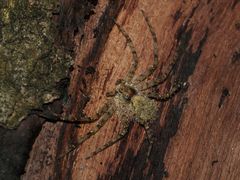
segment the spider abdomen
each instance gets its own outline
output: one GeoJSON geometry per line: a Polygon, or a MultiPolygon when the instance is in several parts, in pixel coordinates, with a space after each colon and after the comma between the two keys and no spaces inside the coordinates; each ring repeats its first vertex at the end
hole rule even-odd
{"type": "Polygon", "coordinates": [[[144,124],[145,122],[157,119],[158,115],[158,105],[155,101],[150,99],[147,97],[139,95],[135,95],[137,96],[133,96],[131,100],[133,106],[135,117],[140,124],[144,124]]]}

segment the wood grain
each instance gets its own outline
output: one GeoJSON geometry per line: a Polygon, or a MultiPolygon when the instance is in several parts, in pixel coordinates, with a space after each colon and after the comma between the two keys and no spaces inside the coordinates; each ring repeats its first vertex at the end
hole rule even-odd
{"type": "Polygon", "coordinates": [[[109,17],[113,17],[129,34],[136,48],[140,61],[137,74],[143,72],[153,61],[153,54],[152,39],[139,9],[144,9],[156,32],[159,46],[160,62],[158,69],[154,76],[159,76],[167,67],[176,52],[178,62],[170,78],[158,89],[159,93],[167,92],[176,79],[188,82],[189,86],[169,101],[159,104],[160,117],[154,124],[155,135],[158,140],[154,145],[150,160],[145,164],[148,144],[143,130],[140,126],[133,124],[130,133],[125,139],[90,159],[85,161],[86,156],[113,137],[118,134],[119,128],[118,118],[114,116],[100,132],[80,146],[79,150],[60,160],[55,159],[67,150],[70,145],[76,143],[77,137],[82,135],[92,128],[95,124],[87,124],[78,129],[73,125],[46,123],[34,145],[23,179],[79,179],[83,180],[106,179],[189,179],[226,179],[237,180],[240,174],[240,120],[239,116],[240,102],[240,42],[240,13],[240,4],[238,0],[224,0],[220,1],[202,0],[168,1],[150,0],[146,1],[142,0],[111,1],[99,0],[95,8],[95,12],[84,25],[84,29],[75,36],[76,48],[76,57],[69,90],[69,99],[65,112],[71,119],[78,119],[83,111],[91,117],[106,101],[105,92],[114,88],[115,81],[125,75],[130,65],[132,56],[124,38],[109,17]]]}

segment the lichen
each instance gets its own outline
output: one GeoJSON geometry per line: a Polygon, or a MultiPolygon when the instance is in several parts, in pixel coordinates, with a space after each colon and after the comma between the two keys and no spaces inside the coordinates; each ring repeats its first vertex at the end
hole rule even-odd
{"type": "Polygon", "coordinates": [[[56,6],[58,0],[43,0],[39,1],[35,0],[7,0],[0,0],[0,78],[1,82],[0,89],[0,124],[8,128],[16,128],[28,113],[30,109],[41,107],[42,103],[48,103],[59,97],[60,93],[56,88],[56,83],[67,76],[69,67],[72,59],[70,55],[66,54],[63,49],[56,46],[55,42],[57,31],[57,27],[53,20],[52,13],[56,6]]]}

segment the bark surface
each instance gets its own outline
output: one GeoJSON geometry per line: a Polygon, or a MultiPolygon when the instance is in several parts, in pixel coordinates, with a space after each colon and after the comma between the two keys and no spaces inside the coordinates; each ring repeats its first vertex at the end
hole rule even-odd
{"type": "MultiPolygon", "coordinates": [[[[149,143],[145,138],[144,130],[134,123],[127,137],[118,143],[88,160],[84,158],[112,138],[116,136],[119,131],[119,121],[115,116],[95,135],[80,146],[78,150],[61,159],[56,159],[72,145],[76,143],[78,137],[89,131],[96,124],[85,124],[78,128],[74,125],[60,123],[52,124],[46,122],[32,149],[23,179],[79,179],[83,180],[104,179],[188,179],[238,179],[240,174],[240,123],[239,119],[240,99],[240,4],[238,0],[224,0],[220,1],[204,0],[169,1],[149,0],[136,0],[114,1],[99,0],[94,3],[94,12],[90,13],[75,33],[76,53],[69,89],[69,100],[65,107],[65,113],[72,119],[79,119],[83,111],[89,116],[93,116],[106,100],[105,92],[114,89],[116,80],[124,77],[131,63],[132,54],[126,45],[126,41],[113,22],[110,17],[114,18],[128,33],[132,39],[140,59],[136,75],[142,73],[153,61],[153,55],[152,38],[140,10],[143,9],[148,17],[157,35],[159,48],[159,67],[152,78],[159,76],[167,67],[176,52],[178,60],[172,74],[168,80],[156,90],[160,93],[167,92],[176,79],[188,82],[188,88],[183,90],[170,100],[159,104],[160,118],[154,122],[154,131],[158,141],[154,144],[150,159],[146,162],[146,155],[149,143]]],[[[81,13],[75,13],[75,17],[81,13]]]]}

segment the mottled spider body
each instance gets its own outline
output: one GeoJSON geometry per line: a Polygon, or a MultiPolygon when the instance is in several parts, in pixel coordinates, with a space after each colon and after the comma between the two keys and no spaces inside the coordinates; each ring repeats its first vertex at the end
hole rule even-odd
{"type": "Polygon", "coordinates": [[[136,89],[133,85],[129,85],[129,84],[122,80],[121,81],[116,87],[116,91],[114,95],[114,105],[116,109],[116,113],[121,121],[124,119],[124,116],[127,116],[128,120],[126,121],[133,120],[143,125],[147,122],[157,119],[158,115],[158,103],[154,100],[147,97],[136,89]]]}
{"type": "Polygon", "coordinates": [[[132,59],[132,63],[127,74],[125,78],[117,80],[115,84],[116,85],[115,90],[106,93],[108,100],[96,114],[93,118],[83,118],[82,120],[84,123],[98,121],[96,127],[80,138],[74,148],[70,149],[65,155],[73,151],[81,144],[98,132],[113,115],[116,114],[121,125],[122,125],[122,129],[118,135],[113,139],[109,141],[101,147],[97,148],[94,152],[90,154],[87,158],[91,157],[111,146],[120,140],[128,133],[129,129],[130,122],[135,122],[140,124],[145,130],[148,139],[150,144],[147,153],[147,157],[149,157],[152,147],[154,140],[152,131],[149,127],[152,121],[159,119],[158,110],[158,101],[165,101],[171,98],[181,87],[182,83],[175,84],[169,92],[163,95],[146,91],[165,82],[167,78],[170,74],[176,62],[176,58],[174,57],[168,68],[166,73],[163,73],[160,77],[154,78],[150,81],[146,80],[154,73],[158,66],[158,49],[157,38],[148,18],[143,11],[141,11],[146,22],[149,30],[151,34],[153,41],[153,51],[154,55],[153,64],[143,73],[138,76],[135,76],[135,72],[137,68],[138,62],[138,57],[135,48],[131,39],[127,33],[119,24],[114,21],[117,27],[121,33],[125,38],[133,56],[132,59]]]}

